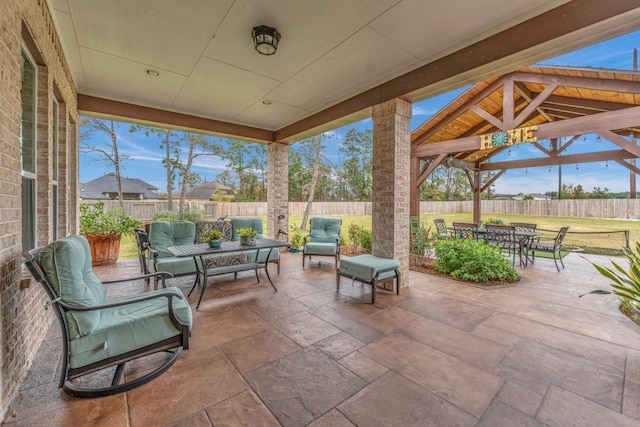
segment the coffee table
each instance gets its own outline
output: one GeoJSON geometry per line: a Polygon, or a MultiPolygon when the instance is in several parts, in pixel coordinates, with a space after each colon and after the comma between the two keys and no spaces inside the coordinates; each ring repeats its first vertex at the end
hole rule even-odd
{"type": "Polygon", "coordinates": [[[192,288],[188,295],[190,296],[198,282],[201,274],[203,278],[202,289],[198,302],[196,306],[196,310],[198,309],[202,300],[207,282],[208,276],[213,276],[251,270],[255,270],[257,280],[259,283],[258,269],[264,269],[268,279],[275,291],[278,291],[270,277],[267,266],[272,250],[278,250],[282,247],[290,247],[289,243],[284,241],[269,239],[257,239],[255,245],[241,245],[239,241],[222,242],[221,246],[217,248],[210,247],[207,243],[201,244],[194,244],[174,246],[166,248],[174,257],[193,257],[196,265],[196,279],[192,288]],[[232,252],[251,251],[257,251],[255,258],[256,262],[249,262],[242,264],[206,269],[205,256],[232,252]],[[258,262],[260,251],[270,251],[263,262],[258,262]]]}

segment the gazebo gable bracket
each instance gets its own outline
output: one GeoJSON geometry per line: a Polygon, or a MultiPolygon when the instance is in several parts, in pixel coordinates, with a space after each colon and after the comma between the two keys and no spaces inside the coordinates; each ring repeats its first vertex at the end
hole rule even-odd
{"type": "MultiPolygon", "coordinates": [[[[521,97],[529,103],[533,103],[533,100],[537,98],[537,94],[531,92],[523,83],[519,82],[515,82],[514,88],[521,97]]],[[[538,113],[549,122],[554,120],[549,116],[546,113],[540,106],[536,106],[536,112],[538,113]]]]}
{"type": "Polygon", "coordinates": [[[448,154],[449,153],[441,153],[435,157],[425,158],[424,160],[424,164],[420,171],[420,175],[418,177],[416,181],[416,185],[420,186],[424,181],[433,171],[433,170],[445,160],[448,154]]]}
{"type": "Polygon", "coordinates": [[[420,173],[416,181],[417,186],[421,185],[428,176],[434,171],[437,166],[442,165],[448,168],[452,167],[460,169],[465,171],[469,170],[473,170],[476,168],[474,164],[460,159],[453,158],[451,153],[440,153],[439,155],[425,158],[423,159],[425,163],[421,168],[420,173]]]}
{"type": "Polygon", "coordinates": [[[624,160],[615,160],[615,162],[624,167],[637,174],[640,174],[640,168],[639,168],[635,165],[631,164],[624,160]]]}
{"type": "Polygon", "coordinates": [[[596,132],[600,137],[605,139],[609,141],[623,149],[631,154],[635,157],[640,157],[640,146],[639,146],[632,142],[627,140],[621,136],[609,130],[596,132]]]}

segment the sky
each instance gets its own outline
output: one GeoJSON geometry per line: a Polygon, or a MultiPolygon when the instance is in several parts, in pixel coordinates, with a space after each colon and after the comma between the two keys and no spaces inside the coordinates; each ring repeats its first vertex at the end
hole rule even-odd
{"type": "MultiPolygon", "coordinates": [[[[154,137],[147,138],[143,132],[131,133],[129,123],[117,123],[119,150],[130,158],[122,163],[122,175],[131,178],[139,178],[159,188],[159,192],[166,192],[166,171],[162,164],[163,152],[159,148],[160,141],[154,137]]],[[[605,68],[631,70],[633,65],[633,48],[640,48],[640,30],[576,51],[541,62],[541,65],[605,68]]],[[[586,164],[562,166],[562,184],[582,185],[585,191],[591,191],[596,187],[614,192],[629,191],[629,170],[615,163],[596,162],[586,164]]],[[[498,194],[543,193],[558,190],[558,166],[539,168],[531,168],[524,170],[510,170],[496,181],[493,192],[498,194]]],[[[454,91],[413,104],[412,131],[450,103],[469,87],[464,87],[454,91]]],[[[109,164],[92,160],[90,155],[80,152],[80,181],[84,183],[114,171],[109,164]]],[[[361,130],[373,128],[371,118],[331,131],[325,156],[334,163],[338,163],[338,143],[351,127],[361,130]]],[[[196,159],[192,170],[206,180],[213,181],[217,175],[225,169],[225,163],[218,157],[209,156],[196,159]]],[[[566,154],[600,150],[610,150],[618,147],[606,141],[597,141],[595,135],[588,135],[566,149],[566,154]]],[[[540,152],[528,143],[512,147],[509,153],[503,153],[493,158],[493,161],[521,159],[531,157],[540,157],[540,152]]],[[[92,138],[92,144],[100,145],[102,141],[97,135],[92,138]]],[[[543,145],[548,146],[548,141],[542,141],[543,145]]]]}

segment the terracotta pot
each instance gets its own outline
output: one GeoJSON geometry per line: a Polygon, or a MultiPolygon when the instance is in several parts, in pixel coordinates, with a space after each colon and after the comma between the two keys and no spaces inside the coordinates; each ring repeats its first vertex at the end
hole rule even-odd
{"type": "Polygon", "coordinates": [[[92,266],[115,264],[118,258],[121,239],[121,233],[117,234],[101,235],[85,235],[89,243],[92,257],[92,266]]]}

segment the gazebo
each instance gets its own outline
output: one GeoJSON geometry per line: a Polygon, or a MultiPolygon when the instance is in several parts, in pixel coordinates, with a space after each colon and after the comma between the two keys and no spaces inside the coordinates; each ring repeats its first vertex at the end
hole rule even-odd
{"type": "Polygon", "coordinates": [[[419,187],[438,165],[460,168],[465,171],[474,195],[473,222],[480,222],[481,193],[510,169],[606,161],[616,162],[635,173],[640,173],[640,169],[635,165],[635,159],[640,156],[640,149],[634,139],[640,132],[640,73],[635,71],[563,67],[527,67],[502,76],[487,79],[475,85],[415,130],[411,137],[411,198],[410,211],[412,216],[419,216],[419,187]],[[584,135],[591,133],[620,147],[616,150],[598,151],[567,155],[566,150],[584,135]],[[539,150],[541,156],[529,159],[488,162],[493,157],[519,144],[531,144],[539,150]],[[481,176],[484,171],[496,171],[490,179],[482,184],[481,176]]]}

